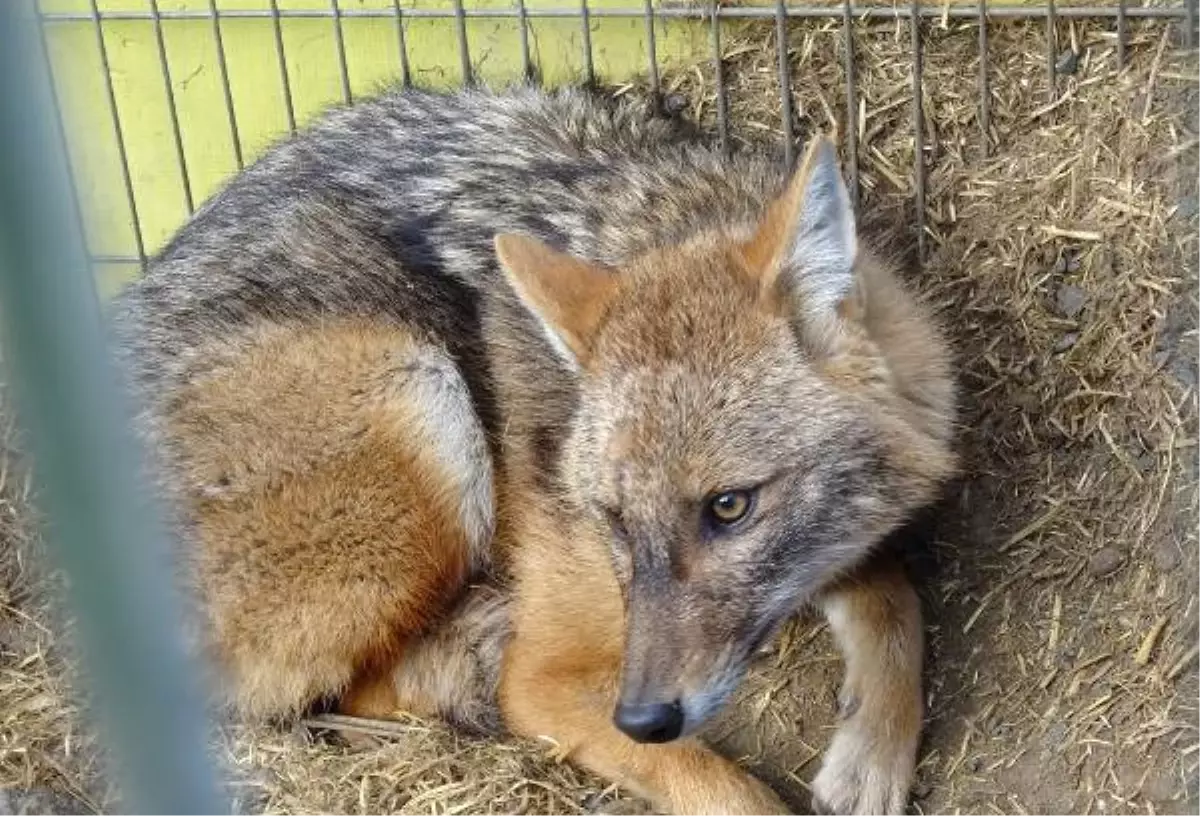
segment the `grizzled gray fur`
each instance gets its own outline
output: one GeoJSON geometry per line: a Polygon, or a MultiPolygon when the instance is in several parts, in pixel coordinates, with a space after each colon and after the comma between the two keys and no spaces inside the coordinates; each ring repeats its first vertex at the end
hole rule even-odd
{"type": "MultiPolygon", "coordinates": [[[[749,225],[786,180],[777,157],[725,157],[691,139],[682,122],[651,115],[641,104],[605,102],[586,92],[570,89],[548,94],[531,89],[496,95],[482,91],[447,94],[399,90],[330,114],[293,139],[280,143],[207,202],[150,264],[147,273],[119,296],[115,316],[119,339],[139,392],[152,402],[212,360],[196,358],[191,351],[258,316],[280,319],[343,314],[394,316],[442,338],[456,355],[470,355],[478,345],[478,330],[497,271],[492,242],[497,232],[523,232],[581,258],[614,264],[649,248],[676,244],[694,232],[743,219],[749,225]]],[[[486,403],[487,382],[470,385],[486,403]]]]}

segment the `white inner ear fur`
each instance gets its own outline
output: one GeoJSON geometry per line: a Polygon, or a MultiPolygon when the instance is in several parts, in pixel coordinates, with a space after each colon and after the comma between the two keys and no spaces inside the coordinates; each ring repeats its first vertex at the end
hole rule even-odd
{"type": "Polygon", "coordinates": [[[554,353],[567,367],[572,373],[580,370],[579,359],[559,332],[543,315],[537,303],[530,295],[523,285],[519,277],[515,275],[502,263],[501,267],[510,286],[516,295],[518,300],[527,312],[534,317],[541,329],[544,336],[554,353]]]}
{"type": "Polygon", "coordinates": [[[544,335],[556,356],[566,365],[569,371],[578,372],[580,368],[578,358],[552,325],[544,319],[537,309],[523,294],[519,287],[514,287],[520,300],[528,312],[533,315],[542,329],[544,335]]]}
{"type": "Polygon", "coordinates": [[[571,348],[568,341],[544,314],[537,300],[527,288],[521,275],[514,272],[509,255],[512,250],[518,250],[524,242],[516,236],[507,236],[498,234],[495,238],[495,249],[497,260],[506,280],[524,309],[535,318],[553,352],[572,372],[581,369],[577,355],[571,348]]]}
{"type": "Polygon", "coordinates": [[[798,296],[806,318],[813,319],[831,319],[836,317],[839,305],[855,291],[854,266],[857,254],[857,242],[855,220],[848,193],[839,169],[833,147],[828,141],[822,139],[814,149],[789,250],[784,254],[782,277],[798,296]]]}

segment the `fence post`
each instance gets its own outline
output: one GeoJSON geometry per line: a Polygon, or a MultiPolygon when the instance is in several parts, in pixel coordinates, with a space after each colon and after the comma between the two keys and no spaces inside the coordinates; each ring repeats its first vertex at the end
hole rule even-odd
{"type": "Polygon", "coordinates": [[[0,324],[4,331],[4,351],[22,424],[28,432],[39,488],[39,502],[48,521],[46,539],[68,580],[68,598],[74,612],[90,694],[87,702],[114,753],[126,807],[138,812],[209,813],[223,810],[205,746],[205,721],[195,674],[188,671],[179,632],[180,611],[171,588],[164,531],[147,491],[138,484],[139,461],[113,365],[105,350],[105,329],[82,238],[68,206],[68,176],[49,105],[49,78],[35,48],[39,34],[37,12],[29,0],[0,1],[0,324]]]}

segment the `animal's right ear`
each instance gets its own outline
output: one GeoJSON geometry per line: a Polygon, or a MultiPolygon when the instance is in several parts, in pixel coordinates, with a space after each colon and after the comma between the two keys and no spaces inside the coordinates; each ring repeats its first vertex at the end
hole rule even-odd
{"type": "Polygon", "coordinates": [[[584,261],[556,250],[533,238],[516,234],[498,234],[495,239],[495,248],[498,260],[510,283],[524,305],[542,324],[554,348],[565,361],[574,366],[585,365],[590,354],[593,340],[616,289],[616,276],[610,268],[584,261]]]}
{"type": "Polygon", "coordinates": [[[842,318],[855,313],[860,294],[855,269],[858,246],[854,215],[832,143],[822,136],[813,140],[786,190],[769,208],[756,233],[742,248],[747,267],[757,279],[764,297],[780,302],[787,311],[799,318],[810,338],[819,345],[837,334],[842,318]]]}

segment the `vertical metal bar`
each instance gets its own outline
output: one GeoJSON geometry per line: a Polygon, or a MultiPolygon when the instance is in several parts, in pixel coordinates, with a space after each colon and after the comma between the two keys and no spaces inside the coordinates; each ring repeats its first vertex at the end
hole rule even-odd
{"type": "Polygon", "coordinates": [[[269,0],[269,7],[272,19],[276,53],[278,62],[286,115],[289,131],[294,134],[296,130],[296,121],[282,29],[282,25],[278,5],[278,0],[269,0]]]}
{"type": "Polygon", "coordinates": [[[580,0],[580,16],[582,29],[586,84],[590,86],[595,84],[595,73],[591,35],[590,14],[588,0],[580,0]]]}
{"type": "Polygon", "coordinates": [[[65,576],[94,711],[115,755],[125,797],[124,810],[149,813],[210,813],[222,809],[206,747],[202,699],[180,643],[180,607],[166,568],[164,527],[138,476],[140,455],[125,421],[130,413],[117,385],[118,376],[105,348],[106,332],[81,237],[74,233],[63,202],[67,194],[66,170],[54,149],[49,103],[32,48],[37,35],[36,11],[27,0],[6,0],[0,4],[0,264],[0,323],[3,327],[5,361],[11,365],[19,418],[27,431],[40,485],[39,501],[46,513],[46,541],[65,576]]]}
{"type": "Polygon", "coordinates": [[[925,175],[924,142],[923,79],[923,59],[921,29],[921,0],[912,0],[910,22],[912,58],[913,97],[914,175],[914,189],[916,216],[918,264],[924,264],[926,243],[925,228],[925,175]]]}
{"type": "Polygon", "coordinates": [[[1125,69],[1127,62],[1127,28],[1126,5],[1127,0],[1118,0],[1116,24],[1117,46],[1117,63],[1119,69],[1125,69]]]}
{"type": "Polygon", "coordinates": [[[718,12],[719,0],[709,0],[711,43],[712,58],[716,91],[716,109],[719,142],[721,151],[728,156],[730,150],[727,96],[724,77],[720,33],[720,20],[718,12]]]}
{"type": "Polygon", "coordinates": [[[784,137],[784,150],[785,162],[790,170],[794,161],[794,140],[792,103],[790,85],[790,67],[788,57],[786,0],[776,0],[775,8],[776,37],[778,56],[778,81],[781,105],[781,121],[784,137]]]}
{"type": "Polygon", "coordinates": [[[529,38],[529,24],[525,0],[517,0],[517,8],[523,76],[527,82],[533,81],[535,75],[531,57],[529,38]]]}
{"type": "Polygon", "coordinates": [[[159,11],[158,0],[150,0],[150,6],[160,67],[167,97],[169,116],[186,207],[189,215],[193,213],[195,208],[176,104],[173,85],[165,43],[162,21],[159,11]]]}
{"type": "Polygon", "coordinates": [[[656,106],[661,95],[660,86],[660,79],[657,62],[657,54],[655,24],[655,16],[653,6],[653,0],[644,0],[645,20],[645,26],[648,60],[648,68],[652,94],[653,94],[656,106]]]}
{"type": "Polygon", "coordinates": [[[227,114],[231,142],[237,166],[240,171],[244,166],[244,162],[232,94],[222,33],[216,4],[216,0],[209,0],[212,31],[217,53],[219,77],[221,82],[227,114]]]}
{"type": "Polygon", "coordinates": [[[406,88],[411,87],[411,71],[408,56],[405,27],[400,0],[393,0],[393,7],[397,38],[402,85],[406,88]]]}
{"type": "Polygon", "coordinates": [[[1057,17],[1055,0],[1047,0],[1046,13],[1046,54],[1048,97],[1051,102],[1057,98],[1057,17]]]}
{"type": "Polygon", "coordinates": [[[858,105],[856,89],[856,71],[851,0],[843,0],[842,11],[847,132],[846,149],[846,157],[850,178],[850,195],[854,212],[858,214],[860,201],[860,192],[858,150],[858,105]]]}
{"type": "Polygon", "coordinates": [[[987,0],[978,0],[978,33],[979,55],[978,83],[979,91],[979,116],[982,152],[985,157],[991,153],[990,133],[990,93],[988,71],[989,54],[987,8],[987,0]]]}
{"type": "Polygon", "coordinates": [[[108,53],[98,7],[97,0],[90,0],[90,14],[95,34],[110,115],[112,121],[126,199],[132,222],[132,230],[140,266],[144,271],[147,260],[141,222],[135,196],[126,143],[117,103],[108,53]]]}
{"type": "Polygon", "coordinates": [[[473,70],[471,64],[467,32],[465,11],[462,0],[454,0],[453,6],[455,15],[457,36],[462,76],[462,83],[464,87],[474,84],[473,70]]]}
{"type": "Polygon", "coordinates": [[[342,13],[339,0],[331,0],[331,8],[333,15],[333,27],[343,100],[347,104],[353,103],[353,95],[350,84],[342,18],[342,13]]]}

